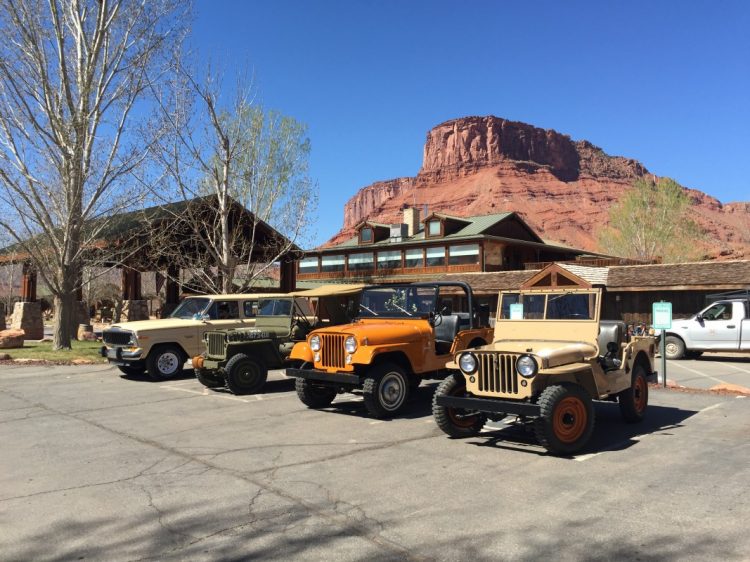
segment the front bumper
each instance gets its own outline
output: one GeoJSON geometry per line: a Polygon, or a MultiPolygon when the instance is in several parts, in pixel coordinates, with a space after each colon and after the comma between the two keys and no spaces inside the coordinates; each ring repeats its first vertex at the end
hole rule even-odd
{"type": "Polygon", "coordinates": [[[526,402],[520,402],[496,399],[492,399],[468,397],[442,396],[436,396],[436,403],[441,406],[501,414],[508,414],[529,417],[539,417],[541,412],[539,405],[526,402]]]}
{"type": "Polygon", "coordinates": [[[286,368],[286,376],[305,379],[325,383],[347,384],[348,385],[361,386],[363,383],[363,377],[351,374],[333,373],[329,373],[312,369],[286,368]]]}
{"type": "Polygon", "coordinates": [[[125,351],[125,349],[121,347],[114,347],[102,346],[100,350],[101,356],[107,359],[111,364],[127,366],[137,361],[140,362],[142,357],[142,349],[138,348],[134,351],[125,351]]]}

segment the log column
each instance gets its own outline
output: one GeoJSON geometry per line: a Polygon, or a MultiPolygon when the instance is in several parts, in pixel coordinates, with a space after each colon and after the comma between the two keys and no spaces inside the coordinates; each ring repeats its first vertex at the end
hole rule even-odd
{"type": "Polygon", "coordinates": [[[280,268],[280,291],[286,293],[294,291],[296,287],[296,263],[294,259],[286,258],[281,261],[280,268]]]}
{"type": "Polygon", "coordinates": [[[178,305],[180,300],[181,286],[179,282],[179,277],[180,271],[179,266],[174,265],[170,265],[167,270],[165,303],[162,312],[162,316],[165,317],[169,315],[178,305]]]}
{"type": "Polygon", "coordinates": [[[122,290],[123,304],[121,321],[147,320],[149,318],[147,302],[142,299],[141,286],[141,272],[128,268],[122,268],[122,290]]]}

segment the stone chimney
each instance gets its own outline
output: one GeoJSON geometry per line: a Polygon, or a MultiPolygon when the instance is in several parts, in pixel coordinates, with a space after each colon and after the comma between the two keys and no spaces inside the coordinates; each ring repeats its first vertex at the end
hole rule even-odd
{"type": "Polygon", "coordinates": [[[413,207],[408,207],[404,209],[403,221],[407,226],[407,232],[410,237],[415,235],[420,229],[420,209],[413,207]]]}

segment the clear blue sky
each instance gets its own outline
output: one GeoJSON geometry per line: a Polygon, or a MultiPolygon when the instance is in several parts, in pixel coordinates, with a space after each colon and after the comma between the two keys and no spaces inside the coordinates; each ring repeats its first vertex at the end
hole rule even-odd
{"type": "Polygon", "coordinates": [[[651,172],[672,177],[684,185],[702,190],[724,202],[750,199],[750,1],[671,1],[645,2],[559,1],[533,2],[471,1],[381,1],[197,0],[193,38],[202,53],[223,64],[228,75],[234,66],[251,66],[262,103],[308,124],[312,144],[311,175],[319,182],[321,202],[315,240],[321,244],[342,226],[344,203],[362,187],[375,181],[415,175],[420,167],[425,136],[429,129],[444,120],[471,115],[492,115],[522,121],[593,142],[608,153],[639,159],[651,172]]]}

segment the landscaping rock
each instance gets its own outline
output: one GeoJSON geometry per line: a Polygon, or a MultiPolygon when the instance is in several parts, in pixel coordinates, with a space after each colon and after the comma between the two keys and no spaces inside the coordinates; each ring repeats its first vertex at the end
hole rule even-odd
{"type": "Polygon", "coordinates": [[[5,353],[0,353],[0,361],[6,361],[11,359],[11,357],[9,354],[5,353]]]}
{"type": "Polygon", "coordinates": [[[94,364],[94,362],[90,360],[86,359],[78,358],[80,359],[75,359],[71,360],[71,364],[74,365],[89,365],[94,364]]]}
{"type": "Polygon", "coordinates": [[[18,348],[23,347],[24,343],[25,332],[22,330],[11,329],[0,331],[0,349],[18,348]]]}

